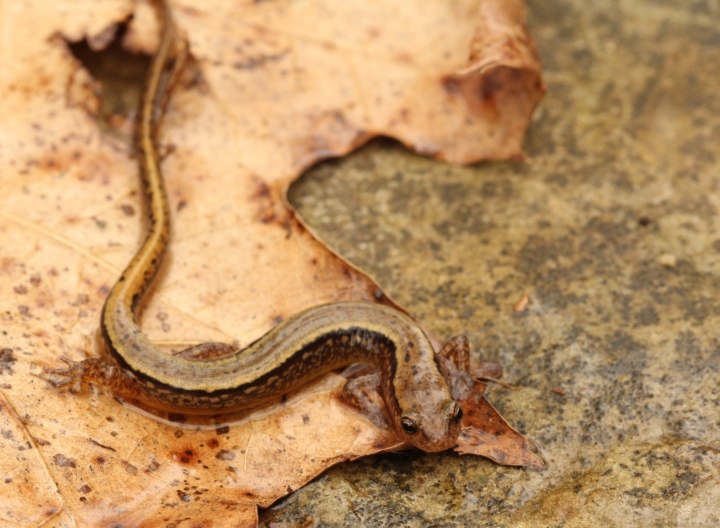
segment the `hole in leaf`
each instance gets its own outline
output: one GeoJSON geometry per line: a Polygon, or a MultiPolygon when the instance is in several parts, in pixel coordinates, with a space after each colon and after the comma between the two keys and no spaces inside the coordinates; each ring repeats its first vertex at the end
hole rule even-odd
{"type": "Polygon", "coordinates": [[[148,55],[130,52],[122,46],[131,18],[118,24],[113,37],[104,49],[98,50],[93,48],[87,38],[74,42],[67,42],[68,49],[98,83],[100,90],[98,94],[100,101],[100,106],[97,117],[102,127],[115,130],[124,129],[127,121],[133,119],[137,110],[143,86],[144,78],[151,59],[148,55]]]}

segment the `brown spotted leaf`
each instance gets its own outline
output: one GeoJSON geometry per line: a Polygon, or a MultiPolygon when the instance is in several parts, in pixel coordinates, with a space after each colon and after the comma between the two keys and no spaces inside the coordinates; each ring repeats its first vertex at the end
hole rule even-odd
{"type": "MultiPolygon", "coordinates": [[[[152,8],[144,2],[83,0],[72,2],[24,2],[4,12],[0,85],[3,139],[0,148],[0,297],[3,334],[0,338],[0,479],[4,479],[2,523],[95,526],[169,525],[187,519],[222,526],[255,525],[257,505],[265,506],[307,482],[331,464],[401,447],[388,431],[381,430],[336,400],[344,378],[333,374],[273,405],[228,424],[160,422],[121,404],[105,391],[88,390],[79,395],[59,394],[36,376],[43,366],[59,367],[59,356],[78,359],[99,354],[96,338],[100,310],[107,292],[136,249],[144,231],[137,171],[130,144],[131,124],[122,95],[109,105],[105,88],[78,59],[71,44],[86,40],[91,52],[112,46],[149,55],[157,43],[157,26],[152,8]],[[132,18],[126,34],[115,42],[121,24],[132,18]]],[[[345,154],[379,133],[395,137],[413,149],[460,164],[488,158],[516,158],[532,110],[543,91],[534,45],[523,25],[523,6],[514,2],[431,0],[418,9],[409,2],[317,1],[302,2],[174,2],[175,17],[187,36],[193,60],[173,96],[160,134],[174,227],[169,260],[144,311],[143,327],[153,340],[169,348],[210,340],[247,344],[299,309],[336,300],[374,300],[393,305],[374,282],[317,241],[286,204],[285,193],[291,181],[318,159],[345,154]]],[[[116,67],[119,78],[130,59],[116,67]]]]}
{"type": "Polygon", "coordinates": [[[481,382],[474,382],[474,392],[469,393],[461,402],[464,414],[463,419],[463,428],[455,451],[461,454],[472,454],[487,457],[502,465],[520,466],[532,469],[541,469],[545,467],[543,460],[534,453],[534,448],[528,440],[509,425],[500,414],[483,395],[486,385],[481,382]]]}

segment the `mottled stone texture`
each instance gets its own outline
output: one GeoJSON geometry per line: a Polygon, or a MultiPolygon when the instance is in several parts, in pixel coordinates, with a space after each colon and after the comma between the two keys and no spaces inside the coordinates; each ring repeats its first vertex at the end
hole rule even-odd
{"type": "Polygon", "coordinates": [[[500,467],[482,459],[447,454],[398,453],[339,466],[264,513],[262,522],[293,526],[314,519],[316,526],[720,526],[720,69],[720,3],[716,1],[529,1],[529,24],[538,41],[549,91],[537,112],[526,141],[527,163],[495,162],[468,168],[451,167],[410,154],[391,142],[377,142],[350,157],[317,166],[293,189],[292,198],[304,218],[330,245],[372,275],[440,337],[466,332],[474,346],[474,357],[500,361],[506,368],[506,380],[524,388],[516,393],[500,387],[490,388],[489,397],[508,420],[537,444],[549,467],[543,473],[500,467]],[[514,317],[512,307],[525,293],[532,299],[525,314],[514,317]]]}

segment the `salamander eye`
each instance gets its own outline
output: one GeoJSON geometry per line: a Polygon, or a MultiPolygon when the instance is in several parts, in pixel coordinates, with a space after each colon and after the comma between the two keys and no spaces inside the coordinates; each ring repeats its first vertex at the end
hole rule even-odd
{"type": "Polygon", "coordinates": [[[404,415],[401,419],[401,425],[404,431],[412,436],[418,432],[419,428],[416,420],[410,416],[404,415]]]}
{"type": "Polygon", "coordinates": [[[455,407],[452,419],[453,422],[456,423],[460,422],[463,416],[463,411],[461,407],[458,403],[455,403],[455,407]]]}

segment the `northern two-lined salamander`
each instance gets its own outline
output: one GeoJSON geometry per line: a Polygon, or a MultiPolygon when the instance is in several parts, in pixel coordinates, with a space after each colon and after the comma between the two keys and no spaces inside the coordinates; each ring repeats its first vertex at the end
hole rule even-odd
{"type": "Polygon", "coordinates": [[[380,374],[380,389],[390,421],[401,439],[425,451],[439,451],[453,447],[459,435],[462,415],[461,407],[451,394],[448,361],[460,370],[468,367],[467,341],[463,337],[452,340],[437,356],[427,337],[413,320],[397,310],[370,303],[336,303],[309,309],[288,319],[246,348],[238,351],[225,344],[210,343],[191,348],[176,356],[165,353],[143,334],[137,320],[138,309],[162,262],[170,238],[170,213],[157,153],[157,132],[170,73],[176,65],[180,40],[176,33],[169,6],[164,1],[160,6],[163,29],[159,48],[152,61],[139,111],[136,137],[142,183],[148,206],[149,227],[146,239],[109,294],[102,313],[101,329],[106,351],[105,359],[93,358],[78,362],[66,360],[69,368],[46,370],[45,377],[57,386],[76,391],[86,382],[95,382],[107,387],[120,396],[138,400],[154,408],[186,413],[216,414],[257,405],[287,392],[331,370],[357,362],[374,366],[380,374]]]}

